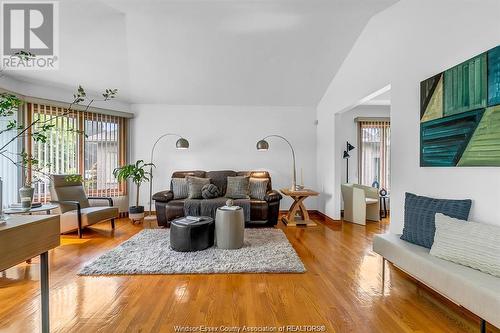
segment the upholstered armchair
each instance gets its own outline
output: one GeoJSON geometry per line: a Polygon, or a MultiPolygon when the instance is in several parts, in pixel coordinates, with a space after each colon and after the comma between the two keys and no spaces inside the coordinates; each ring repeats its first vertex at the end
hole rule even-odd
{"type": "Polygon", "coordinates": [[[112,230],[115,226],[114,221],[119,215],[119,211],[117,207],[113,207],[113,202],[112,198],[104,197],[87,197],[83,185],[81,181],[69,175],[51,175],[51,185],[50,183],[51,202],[59,205],[61,212],[60,220],[61,226],[61,233],[66,233],[77,229],[79,238],[82,238],[83,228],[102,221],[110,220],[112,230]],[[88,199],[103,200],[108,201],[108,206],[103,206],[91,207],[88,199]]]}
{"type": "Polygon", "coordinates": [[[366,220],[380,221],[380,206],[378,188],[355,184],[342,184],[341,187],[342,195],[344,203],[344,220],[350,222],[363,225],[366,225],[366,220]]]}

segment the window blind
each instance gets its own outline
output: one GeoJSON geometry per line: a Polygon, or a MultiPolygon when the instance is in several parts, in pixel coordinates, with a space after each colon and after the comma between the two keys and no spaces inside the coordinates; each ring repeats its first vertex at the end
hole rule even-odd
{"type": "Polygon", "coordinates": [[[390,122],[386,121],[359,121],[359,147],[358,170],[360,177],[360,183],[363,185],[372,186],[374,182],[378,182],[381,188],[390,190],[390,122]]]}
{"type": "Polygon", "coordinates": [[[83,168],[85,172],[86,185],[87,193],[94,196],[116,196],[124,194],[125,189],[123,184],[118,183],[113,175],[113,170],[119,166],[125,164],[125,133],[126,119],[121,117],[92,113],[82,113],[85,131],[84,154],[84,163],[83,168]]]}
{"type": "MultiPolygon", "coordinates": [[[[114,178],[112,173],[115,168],[125,163],[126,153],[126,119],[122,117],[73,110],[69,111],[61,107],[32,103],[28,103],[28,120],[39,120],[54,125],[45,142],[36,142],[30,139],[27,145],[27,150],[39,161],[38,165],[41,169],[41,180],[34,183],[35,191],[35,200],[42,202],[50,201],[49,174],[80,174],[83,178],[86,191],[89,196],[118,196],[126,194],[125,184],[119,184],[114,178]]],[[[31,179],[36,180],[38,174],[35,172],[30,175],[31,179]]]]}

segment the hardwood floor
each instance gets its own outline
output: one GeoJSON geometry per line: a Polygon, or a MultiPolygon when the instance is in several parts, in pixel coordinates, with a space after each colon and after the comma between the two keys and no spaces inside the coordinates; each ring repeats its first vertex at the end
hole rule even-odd
{"type": "MultiPolygon", "coordinates": [[[[340,222],[321,222],[321,217],[315,216],[320,226],[313,228],[286,228],[280,225],[308,269],[305,274],[245,274],[81,277],[76,274],[82,266],[141,230],[143,226],[133,225],[125,219],[118,220],[116,231],[111,233],[108,222],[84,233],[84,240],[73,236],[62,236],[62,246],[50,252],[51,328],[53,332],[174,332],[174,326],[240,326],[325,325],[327,332],[479,332],[478,323],[460,311],[454,311],[421,288],[410,278],[391,266],[387,269],[385,287],[381,283],[381,258],[370,250],[372,235],[388,230],[388,221],[369,223],[366,227],[340,222]]],[[[32,264],[22,264],[0,274],[0,332],[39,332],[39,260],[34,259],[32,264]]]]}

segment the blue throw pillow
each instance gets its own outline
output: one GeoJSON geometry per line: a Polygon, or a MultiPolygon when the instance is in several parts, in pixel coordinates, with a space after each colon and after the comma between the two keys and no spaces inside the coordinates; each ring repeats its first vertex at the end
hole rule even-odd
{"type": "Polygon", "coordinates": [[[430,249],[434,241],[435,227],[435,213],[441,213],[448,216],[462,220],[467,220],[468,218],[472,202],[471,200],[458,200],[438,199],[414,195],[416,194],[406,193],[405,200],[404,228],[401,239],[430,249]]]}

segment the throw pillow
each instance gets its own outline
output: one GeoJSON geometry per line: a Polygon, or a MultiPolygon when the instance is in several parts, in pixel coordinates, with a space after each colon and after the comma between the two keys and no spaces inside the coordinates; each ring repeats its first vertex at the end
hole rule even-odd
{"type": "Polygon", "coordinates": [[[435,227],[435,217],[436,213],[442,213],[454,218],[463,220],[467,220],[471,206],[471,200],[456,200],[438,199],[414,195],[416,194],[406,193],[405,203],[404,224],[403,232],[401,239],[417,245],[423,246],[427,248],[431,248],[434,239],[435,227]]]}
{"type": "Polygon", "coordinates": [[[249,189],[249,176],[237,176],[233,177],[227,177],[227,187],[225,196],[232,199],[248,199],[249,189]]]}
{"type": "Polygon", "coordinates": [[[213,184],[207,184],[203,186],[202,191],[202,197],[205,199],[211,199],[216,198],[220,196],[220,192],[217,186],[213,184]]]}
{"type": "Polygon", "coordinates": [[[435,218],[436,228],[434,243],[430,251],[431,255],[466,266],[476,269],[495,276],[500,277],[500,241],[500,227],[498,226],[481,223],[463,221],[438,213],[435,218]]]}
{"type": "Polygon", "coordinates": [[[268,179],[254,178],[250,177],[249,188],[250,195],[251,199],[264,200],[265,196],[267,192],[267,186],[269,181],[268,179]]]}
{"type": "Polygon", "coordinates": [[[177,199],[183,199],[188,197],[189,191],[189,186],[186,178],[172,178],[172,189],[174,197],[172,198],[177,199]]]}
{"type": "Polygon", "coordinates": [[[204,185],[210,184],[210,178],[203,178],[191,176],[188,176],[187,178],[189,190],[188,188],[188,198],[191,199],[202,199],[202,189],[204,185]]]}

